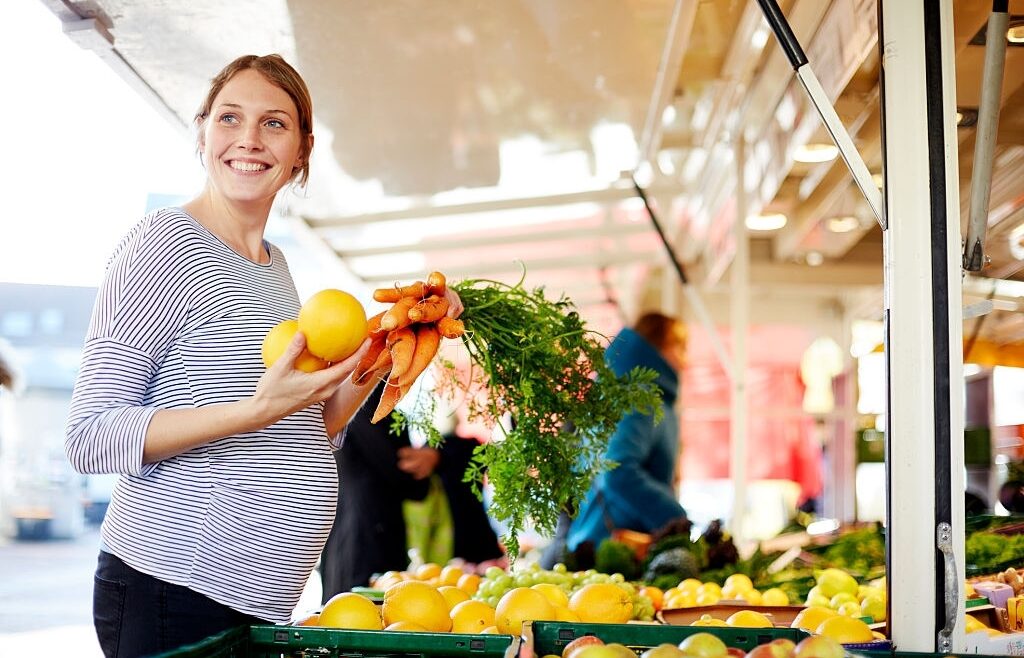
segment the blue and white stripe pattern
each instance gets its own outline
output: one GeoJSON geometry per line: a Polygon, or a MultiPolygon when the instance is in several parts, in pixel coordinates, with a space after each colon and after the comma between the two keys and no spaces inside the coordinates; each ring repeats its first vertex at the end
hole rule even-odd
{"type": "Polygon", "coordinates": [[[183,585],[242,612],[275,622],[287,622],[330,531],[337,498],[337,473],[319,405],[313,405],[262,430],[224,438],[155,464],[142,465],[143,442],[151,417],[159,409],[196,407],[239,400],[251,395],[264,371],[260,347],[267,331],[279,322],[298,315],[299,300],[282,252],[267,242],[272,261],[264,266],[244,259],[179,207],[151,212],[124,237],[114,252],[98,295],[71,404],[65,449],[75,468],[86,473],[120,473],[102,529],[102,538],[107,548],[135,569],[171,583],[183,585]]]}

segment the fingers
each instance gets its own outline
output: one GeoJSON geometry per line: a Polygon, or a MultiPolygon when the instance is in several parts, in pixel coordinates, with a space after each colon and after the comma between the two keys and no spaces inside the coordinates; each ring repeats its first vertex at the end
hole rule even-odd
{"type": "Polygon", "coordinates": [[[445,291],[445,298],[449,304],[449,308],[446,314],[448,317],[457,318],[462,314],[464,307],[458,294],[449,286],[445,291]]]}

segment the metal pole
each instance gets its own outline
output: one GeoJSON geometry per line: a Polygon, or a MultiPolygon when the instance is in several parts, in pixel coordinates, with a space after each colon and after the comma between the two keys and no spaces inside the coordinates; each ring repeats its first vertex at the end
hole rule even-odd
{"type": "Polygon", "coordinates": [[[730,475],[734,491],[731,528],[737,545],[742,545],[746,536],[744,514],[749,508],[747,501],[747,474],[749,411],[747,381],[746,375],[748,364],[747,349],[750,309],[750,275],[749,238],[745,224],[748,202],[745,171],[746,151],[746,141],[741,130],[734,146],[737,184],[736,189],[736,215],[734,226],[735,253],[731,264],[730,287],[730,312],[732,331],[733,375],[731,379],[730,414],[730,475]]]}
{"type": "Polygon", "coordinates": [[[729,358],[718,334],[717,329],[706,307],[694,288],[688,281],[683,265],[679,260],[666,235],[649,201],[647,194],[634,177],[633,182],[637,194],[643,202],[649,217],[672,263],[681,283],[684,293],[700,323],[706,330],[720,364],[729,379],[732,380],[734,375],[729,358]]]}
{"type": "Polygon", "coordinates": [[[855,182],[882,228],[885,229],[885,216],[880,192],[850,136],[809,64],[805,53],[775,0],[757,0],[768,23],[779,42],[797,77],[822,120],[825,127],[835,143],[855,182]]]}
{"type": "Polygon", "coordinates": [[[1008,23],[1008,0],[995,0],[987,26],[985,59],[981,86],[971,184],[970,212],[963,254],[963,269],[970,271],[979,271],[985,266],[984,241],[987,229],[994,149],[997,136],[1006,48],[1006,35],[1008,23]]]}
{"type": "Polygon", "coordinates": [[[879,0],[882,59],[883,148],[886,174],[885,212],[890,221],[884,232],[885,341],[887,397],[886,432],[888,621],[890,637],[901,652],[963,651],[963,597],[958,587],[963,576],[963,505],[964,501],[961,283],[952,5],[952,0],[879,0]]]}

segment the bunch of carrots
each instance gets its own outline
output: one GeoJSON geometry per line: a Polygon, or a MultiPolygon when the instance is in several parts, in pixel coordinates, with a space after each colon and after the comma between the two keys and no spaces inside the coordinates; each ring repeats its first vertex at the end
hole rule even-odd
{"type": "Polygon", "coordinates": [[[390,308],[368,319],[370,349],[357,365],[352,375],[353,383],[362,386],[373,381],[373,373],[390,368],[386,386],[371,422],[376,423],[391,414],[397,404],[405,395],[419,376],[429,365],[438,351],[441,338],[459,338],[465,331],[462,321],[445,316],[450,305],[445,297],[446,279],[441,272],[431,272],[426,281],[417,281],[409,285],[375,289],[373,296],[376,301],[393,304],[390,308]]]}

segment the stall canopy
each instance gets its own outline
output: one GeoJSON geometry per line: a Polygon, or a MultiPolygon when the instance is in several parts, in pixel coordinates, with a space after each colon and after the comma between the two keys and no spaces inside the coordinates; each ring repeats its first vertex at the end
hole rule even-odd
{"type": "MultiPolygon", "coordinates": [[[[826,159],[828,139],[754,1],[626,0],[393,1],[245,0],[168,4],[162,0],[42,0],[62,21],[70,37],[99,54],[182,128],[190,122],[206,82],[223,64],[239,54],[279,52],[296,63],[312,87],[317,120],[314,177],[307,195],[291,196],[282,210],[369,287],[415,277],[433,268],[458,276],[516,279],[525,265],[528,282],[571,296],[597,325],[612,329],[675,276],[651,276],[666,268],[666,254],[629,179],[634,173],[649,192],[677,254],[714,307],[732,260],[736,206],[733,144],[740,134],[748,140],[749,215],[785,215],[785,226],[751,233],[751,276],[756,288],[751,323],[765,323],[837,301],[853,315],[876,318],[881,312],[882,234],[840,159],[826,159]]],[[[1012,0],[985,248],[992,264],[965,282],[965,305],[992,300],[980,337],[999,345],[1024,341],[1021,289],[999,288],[998,281],[1024,282],[1024,0],[1012,0]]],[[[876,2],[872,0],[787,0],[779,3],[870,170],[882,185],[876,2]]],[[[957,103],[960,108],[960,196],[966,222],[989,1],[962,0],[955,3],[957,103]]]]}

